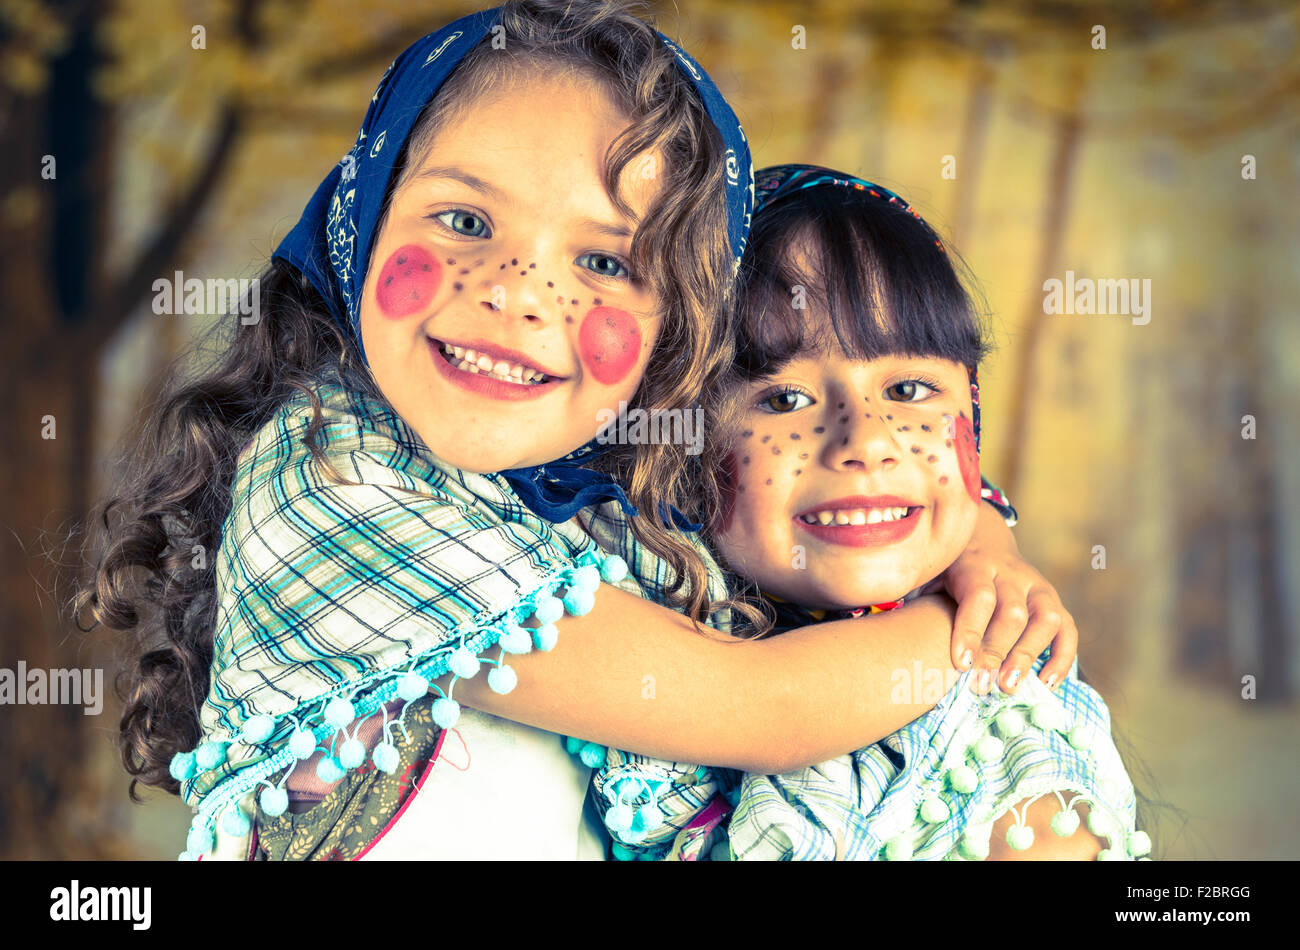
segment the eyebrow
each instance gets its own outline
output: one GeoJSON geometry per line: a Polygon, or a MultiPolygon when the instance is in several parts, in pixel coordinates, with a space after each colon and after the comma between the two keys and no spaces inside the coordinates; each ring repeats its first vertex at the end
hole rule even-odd
{"type": "Polygon", "coordinates": [[[458,181],[479,192],[497,201],[507,200],[504,192],[484,180],[465,171],[455,166],[433,166],[424,169],[413,176],[413,181],[419,181],[431,179],[448,179],[458,181]]]}
{"type": "Polygon", "coordinates": [[[578,222],[578,226],[582,229],[617,238],[629,238],[633,236],[633,231],[625,225],[612,224],[588,218],[578,222]]]}
{"type": "MultiPolygon", "coordinates": [[[[448,179],[458,181],[479,192],[497,201],[507,201],[505,193],[490,183],[455,166],[431,166],[420,171],[412,177],[412,181],[420,181],[434,179],[448,179]]],[[[591,218],[587,218],[578,222],[579,228],[614,238],[632,238],[634,231],[625,225],[604,222],[591,218]]]]}

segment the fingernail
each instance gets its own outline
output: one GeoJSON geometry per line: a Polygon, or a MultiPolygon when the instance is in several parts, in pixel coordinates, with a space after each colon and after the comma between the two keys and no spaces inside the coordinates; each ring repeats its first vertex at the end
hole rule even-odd
{"type": "Polygon", "coordinates": [[[981,694],[985,693],[989,690],[990,678],[989,670],[981,670],[977,675],[976,679],[977,685],[977,689],[981,694]]]}
{"type": "Polygon", "coordinates": [[[1054,673],[1050,675],[1046,681],[1046,685],[1049,690],[1054,689],[1058,676],[1058,675],[1054,673]]]}
{"type": "Polygon", "coordinates": [[[972,663],[973,655],[971,650],[967,649],[962,655],[960,661],[960,668],[964,671],[969,669],[972,663]]]}
{"type": "Polygon", "coordinates": [[[1011,673],[1007,680],[1008,689],[1014,689],[1021,675],[1021,671],[1017,669],[1011,673]]]}

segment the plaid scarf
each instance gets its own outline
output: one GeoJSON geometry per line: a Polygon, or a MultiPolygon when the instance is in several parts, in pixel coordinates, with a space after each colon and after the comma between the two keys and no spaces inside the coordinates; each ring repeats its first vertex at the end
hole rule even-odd
{"type": "MultiPolygon", "coordinates": [[[[438,462],[392,407],[326,378],[316,386],[324,424],[314,437],[323,460],[350,484],[336,484],[305,443],[314,414],[305,395],[289,399],[241,453],[216,563],[218,604],[209,692],[201,711],[203,740],[196,750],[178,755],[171,766],[186,802],[198,808],[185,858],[209,852],[218,815],[231,835],[246,825],[235,801],[284,786],[269,779],[323,743],[337,765],[359,722],[406,693],[413,675],[421,697],[441,674],[487,663],[490,675],[512,679],[506,654],[529,651],[528,630],[519,625],[553,596],[569,598],[582,570],[601,570],[602,579],[629,592],[658,599],[671,577],[665,564],[633,542],[626,517],[615,502],[588,509],[591,530],[628,562],[627,577],[605,571],[607,556],[576,523],[552,524],[521,503],[500,475],[467,473],[438,462]]],[[[723,593],[719,574],[712,594],[723,593]]]]}

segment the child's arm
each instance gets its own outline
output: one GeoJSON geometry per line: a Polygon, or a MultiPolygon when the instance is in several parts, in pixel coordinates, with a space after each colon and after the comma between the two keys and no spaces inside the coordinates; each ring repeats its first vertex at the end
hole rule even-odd
{"type": "Polygon", "coordinates": [[[456,682],[454,697],[467,705],[523,723],[667,760],[701,762],[753,772],[780,773],[816,763],[876,742],[934,706],[923,699],[915,669],[951,671],[951,628],[955,607],[946,596],[926,596],[901,609],[858,619],[822,623],[758,641],[734,641],[696,631],[688,620],[665,607],[602,584],[589,614],[560,619],[558,644],[550,653],[511,656],[508,663],[518,669],[517,686],[505,696],[492,692],[482,675],[456,682]],[[918,686],[898,696],[898,670],[918,686]]]}
{"type": "Polygon", "coordinates": [[[976,529],[969,546],[930,589],[944,588],[959,604],[954,625],[953,646],[955,658],[970,649],[976,670],[988,670],[990,678],[996,675],[1003,691],[1013,693],[1048,642],[1053,654],[1038,675],[1051,688],[1064,681],[1077,651],[1078,631],[1055,589],[1037,570],[1020,558],[1017,545],[1003,515],[991,504],[981,504],[976,529]]]}

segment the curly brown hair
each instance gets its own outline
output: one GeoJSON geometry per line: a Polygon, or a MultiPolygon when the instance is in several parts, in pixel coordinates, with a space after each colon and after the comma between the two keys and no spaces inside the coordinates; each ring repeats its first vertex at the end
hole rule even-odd
{"type": "MultiPolygon", "coordinates": [[[[313,438],[323,421],[314,386],[327,373],[373,398],[383,399],[352,334],[338,327],[320,296],[294,267],[276,259],[260,276],[261,319],[250,326],[226,319],[171,367],[125,444],[118,487],[93,511],[90,574],[70,604],[76,616],[127,634],[127,658],[115,684],[124,705],[118,744],[135,801],[140,783],[180,792],[168,769],[174,753],[193,749],[201,737],[200,710],[208,692],[217,606],[215,561],[222,534],[239,453],[288,398],[304,393],[314,406],[315,420],[306,440],[315,457],[324,459],[313,438]],[[211,345],[218,353],[215,368],[195,373],[193,357],[211,345]]],[[[617,205],[628,210],[616,188],[621,170],[637,156],[656,149],[662,154],[661,187],[632,240],[633,264],[657,292],[665,319],[635,400],[644,409],[689,407],[704,398],[728,364],[732,353],[727,314],[731,256],[727,238],[722,140],[702,102],[637,4],[588,0],[531,0],[505,4],[502,19],[510,68],[578,70],[599,79],[632,120],[607,157],[606,188],[617,205]]],[[[668,506],[697,512],[701,472],[683,444],[617,446],[599,461],[626,486],[630,499],[646,514],[632,521],[637,538],[675,572],[667,603],[700,622],[709,614],[705,568],[694,549],[652,514],[668,506]]],[[[389,187],[389,196],[420,159],[435,130],[500,76],[502,50],[490,50],[487,39],[464,58],[412,130],[389,187]]]]}

